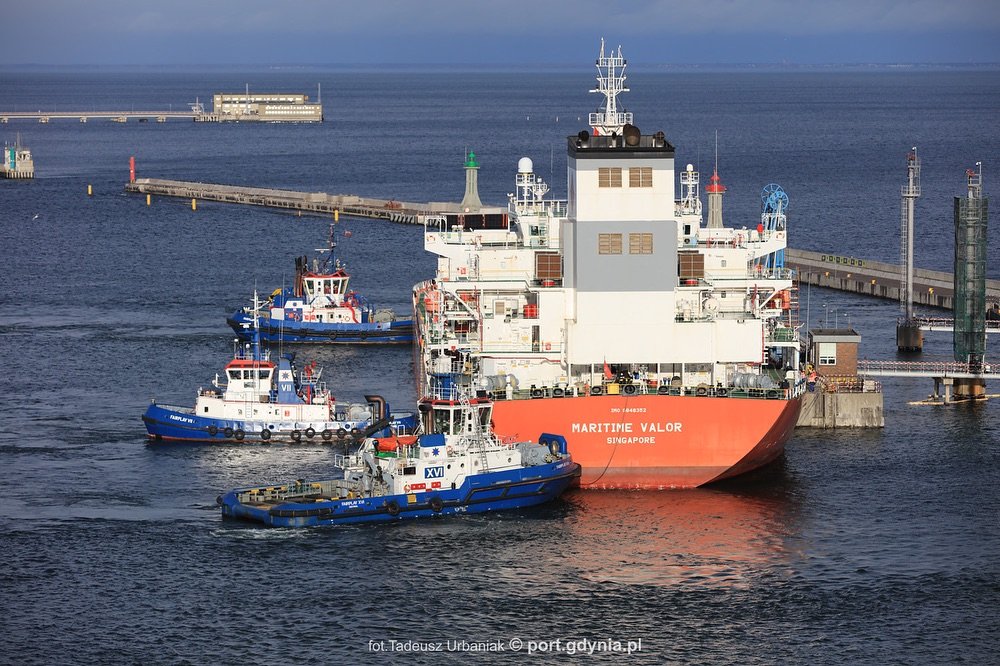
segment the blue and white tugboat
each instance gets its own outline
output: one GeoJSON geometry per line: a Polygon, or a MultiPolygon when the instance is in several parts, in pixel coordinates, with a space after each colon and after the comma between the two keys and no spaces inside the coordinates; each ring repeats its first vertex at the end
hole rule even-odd
{"type": "Polygon", "coordinates": [[[248,338],[248,327],[256,313],[262,337],[266,342],[367,344],[410,343],[413,339],[413,319],[399,319],[391,309],[378,309],[363,296],[349,289],[350,278],[345,266],[335,254],[334,224],[330,226],[329,248],[318,250],[325,255],[322,260],[314,258],[311,263],[307,256],[295,257],[296,274],[293,286],[276,289],[263,307],[247,306],[234,313],[226,320],[241,338],[248,338]]]}
{"type": "Polygon", "coordinates": [[[296,482],[232,490],[219,497],[223,516],[257,522],[268,526],[295,527],[380,522],[462,513],[479,513],[539,505],[557,497],[580,476],[580,467],[570,456],[564,436],[541,433],[537,443],[500,440],[489,427],[493,403],[485,399],[427,400],[420,404],[424,432],[429,434],[368,439],[353,455],[337,456],[336,463],[343,471],[341,476],[328,480],[296,482]]]}
{"type": "Polygon", "coordinates": [[[343,404],[336,402],[314,361],[300,369],[296,368],[291,355],[282,356],[276,363],[270,359],[270,352],[261,348],[260,337],[251,326],[251,343],[235,342],[234,358],[225,365],[222,380],[217,373],[211,388],[199,388],[194,408],[151,403],[142,417],[151,441],[224,442],[251,442],[315,440],[329,442],[360,441],[367,437],[413,432],[417,421],[414,413],[390,414],[386,401],[378,396],[365,396],[368,404],[343,404]]]}

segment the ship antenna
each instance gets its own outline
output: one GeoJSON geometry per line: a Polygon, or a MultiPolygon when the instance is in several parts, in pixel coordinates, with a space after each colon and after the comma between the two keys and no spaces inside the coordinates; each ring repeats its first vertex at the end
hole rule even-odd
{"type": "Polygon", "coordinates": [[[253,347],[252,351],[253,355],[253,360],[260,360],[260,339],[258,319],[258,311],[260,306],[257,289],[255,284],[253,304],[253,347]]]}
{"type": "Polygon", "coordinates": [[[595,135],[607,135],[616,134],[621,135],[624,125],[632,123],[632,114],[623,110],[618,110],[617,97],[620,93],[630,91],[624,84],[626,78],[625,71],[627,63],[621,53],[621,46],[609,55],[605,56],[605,43],[602,37],[600,53],[596,62],[598,87],[589,92],[603,94],[605,98],[603,113],[599,110],[589,115],[589,122],[595,135]]]}
{"type": "Polygon", "coordinates": [[[717,175],[718,167],[718,131],[716,128],[715,133],[715,160],[714,171],[717,175]]]}

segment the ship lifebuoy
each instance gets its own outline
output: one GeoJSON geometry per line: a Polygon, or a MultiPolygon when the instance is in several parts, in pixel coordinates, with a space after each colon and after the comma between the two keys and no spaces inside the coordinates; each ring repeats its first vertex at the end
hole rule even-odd
{"type": "Polygon", "coordinates": [[[446,453],[448,457],[453,457],[455,452],[454,448],[451,446],[447,446],[446,449],[446,453]]]}
{"type": "Polygon", "coordinates": [[[333,436],[333,432],[329,429],[327,428],[322,431],[321,435],[323,440],[327,441],[331,440],[333,436]]]}
{"type": "Polygon", "coordinates": [[[301,431],[297,430],[299,429],[296,429],[292,430],[290,435],[292,440],[296,442],[300,441],[302,436],[301,431]]]}
{"type": "Polygon", "coordinates": [[[546,352],[551,350],[551,343],[547,342],[546,342],[544,347],[546,352]]]}
{"type": "Polygon", "coordinates": [[[400,512],[400,507],[397,501],[393,500],[387,501],[386,508],[387,512],[392,516],[397,516],[400,512]]]}
{"type": "Polygon", "coordinates": [[[316,432],[314,428],[310,427],[308,427],[305,431],[305,435],[308,439],[312,439],[315,436],[316,432]]]}
{"type": "Polygon", "coordinates": [[[245,438],[245,434],[244,430],[240,429],[236,429],[234,432],[234,436],[237,441],[241,441],[245,438]]]}
{"type": "Polygon", "coordinates": [[[431,509],[436,513],[440,513],[443,509],[443,500],[439,496],[431,497],[428,503],[431,509]]]}
{"type": "Polygon", "coordinates": [[[407,485],[404,485],[404,491],[405,493],[409,493],[411,489],[411,487],[409,484],[405,484],[407,485]]]}
{"type": "Polygon", "coordinates": [[[261,430],[260,435],[261,439],[265,441],[269,440],[271,436],[271,431],[267,428],[266,427],[261,430]]]}
{"type": "Polygon", "coordinates": [[[218,427],[214,424],[212,424],[208,426],[207,431],[210,435],[214,437],[218,432],[218,427]]]}

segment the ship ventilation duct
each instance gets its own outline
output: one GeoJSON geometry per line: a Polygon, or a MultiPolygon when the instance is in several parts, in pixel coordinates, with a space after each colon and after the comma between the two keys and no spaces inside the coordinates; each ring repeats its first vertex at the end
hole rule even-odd
{"type": "Polygon", "coordinates": [[[590,136],[589,132],[585,130],[581,130],[578,134],[576,144],[578,148],[584,148],[589,147],[590,141],[590,136]]]}
{"type": "Polygon", "coordinates": [[[626,146],[633,147],[638,146],[640,142],[641,133],[638,127],[631,124],[624,124],[623,131],[624,142],[626,146]]]}
{"type": "Polygon", "coordinates": [[[666,144],[666,140],[665,135],[663,131],[657,131],[653,136],[653,143],[654,147],[664,147],[666,144]]]}

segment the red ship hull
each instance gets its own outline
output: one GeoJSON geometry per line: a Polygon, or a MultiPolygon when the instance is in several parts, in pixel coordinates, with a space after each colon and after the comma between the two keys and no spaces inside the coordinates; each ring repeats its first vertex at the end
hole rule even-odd
{"type": "Polygon", "coordinates": [[[695,487],[739,475],[766,465],[780,456],[795,427],[800,409],[800,400],[650,395],[629,396],[606,395],[596,396],[497,401],[493,407],[494,430],[499,436],[536,437],[543,432],[565,435],[573,460],[583,465],[580,487],[600,489],[662,489],[695,487]]]}

